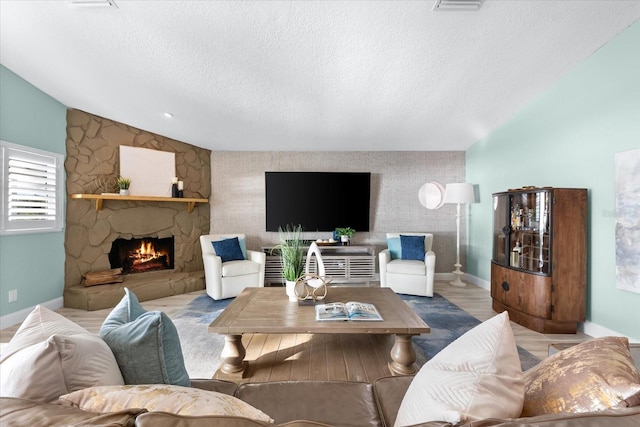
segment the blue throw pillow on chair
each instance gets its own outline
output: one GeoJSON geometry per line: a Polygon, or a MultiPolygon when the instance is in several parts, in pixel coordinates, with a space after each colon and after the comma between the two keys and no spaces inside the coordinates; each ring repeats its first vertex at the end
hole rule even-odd
{"type": "Polygon", "coordinates": [[[424,236],[418,236],[400,235],[401,251],[401,259],[406,260],[425,260],[425,253],[424,236]]]}
{"type": "Polygon", "coordinates": [[[221,257],[222,262],[237,260],[244,260],[245,258],[242,251],[238,237],[232,237],[234,238],[225,239],[218,241],[213,241],[212,244],[215,252],[217,256],[221,257]]]}

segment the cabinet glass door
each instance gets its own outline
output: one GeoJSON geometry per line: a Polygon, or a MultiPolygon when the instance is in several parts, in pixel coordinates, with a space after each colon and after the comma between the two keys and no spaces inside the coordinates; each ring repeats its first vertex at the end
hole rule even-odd
{"type": "Polygon", "coordinates": [[[509,205],[509,198],[507,194],[499,194],[493,196],[493,207],[494,211],[493,218],[493,261],[505,266],[509,266],[509,254],[511,250],[509,243],[510,229],[508,220],[509,205]]]}
{"type": "Polygon", "coordinates": [[[510,193],[509,198],[509,220],[510,236],[509,241],[510,245],[509,266],[533,272],[551,274],[550,255],[550,241],[549,236],[551,212],[550,195],[549,191],[536,191],[534,192],[526,192],[510,193]]]}

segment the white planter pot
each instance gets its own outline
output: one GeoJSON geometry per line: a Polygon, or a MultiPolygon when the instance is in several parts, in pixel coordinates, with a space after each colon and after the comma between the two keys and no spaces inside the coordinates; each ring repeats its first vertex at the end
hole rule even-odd
{"type": "Polygon", "coordinates": [[[348,245],[349,243],[349,237],[347,236],[340,236],[341,241],[343,245],[348,245]]]}
{"type": "Polygon", "coordinates": [[[296,297],[294,288],[295,288],[296,281],[287,281],[289,280],[285,281],[286,287],[286,294],[288,297],[290,302],[291,301],[298,301],[298,298],[296,297]]]}
{"type": "Polygon", "coordinates": [[[126,196],[130,195],[130,193],[129,189],[120,189],[120,193],[118,193],[122,196],[126,196]]]}

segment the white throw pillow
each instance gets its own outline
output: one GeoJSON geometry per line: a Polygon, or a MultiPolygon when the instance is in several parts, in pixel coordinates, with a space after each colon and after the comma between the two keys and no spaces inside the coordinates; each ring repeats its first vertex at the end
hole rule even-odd
{"type": "Polygon", "coordinates": [[[42,306],[38,305],[34,309],[23,322],[3,351],[0,360],[0,364],[7,358],[12,356],[16,352],[34,344],[43,342],[53,335],[66,335],[89,334],[89,332],[72,321],[67,319],[61,315],[42,306]]]}
{"type": "Polygon", "coordinates": [[[395,423],[397,427],[432,421],[444,421],[454,424],[489,418],[516,418],[521,414],[524,398],[524,384],[520,361],[507,312],[503,312],[475,327],[450,344],[422,367],[411,383],[401,403],[395,423]]]}
{"type": "Polygon", "coordinates": [[[93,386],[106,385],[122,385],[124,382],[112,351],[101,338],[88,332],[69,320],[39,305],[25,320],[8,345],[8,350],[0,361],[0,396],[25,398],[45,403],[56,402],[60,395],[93,386]],[[70,334],[53,334],[49,335],[52,331],[70,334]]]}
{"type": "Polygon", "coordinates": [[[161,411],[179,415],[198,416],[212,416],[216,415],[244,417],[265,422],[274,422],[268,415],[247,403],[233,396],[217,392],[194,388],[163,384],[150,384],[146,385],[135,385],[92,387],[59,397],[62,405],[77,407],[85,411],[98,413],[111,412],[131,408],[144,408],[151,412],[161,411]]]}

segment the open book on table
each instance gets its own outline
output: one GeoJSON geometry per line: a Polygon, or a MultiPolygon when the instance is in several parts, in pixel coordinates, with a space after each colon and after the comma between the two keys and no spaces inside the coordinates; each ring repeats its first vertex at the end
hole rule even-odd
{"type": "Polygon", "coordinates": [[[317,321],[334,321],[341,320],[364,321],[383,321],[382,317],[374,305],[369,303],[355,302],[348,302],[344,303],[340,302],[335,302],[333,303],[319,304],[315,306],[317,321]]]}

